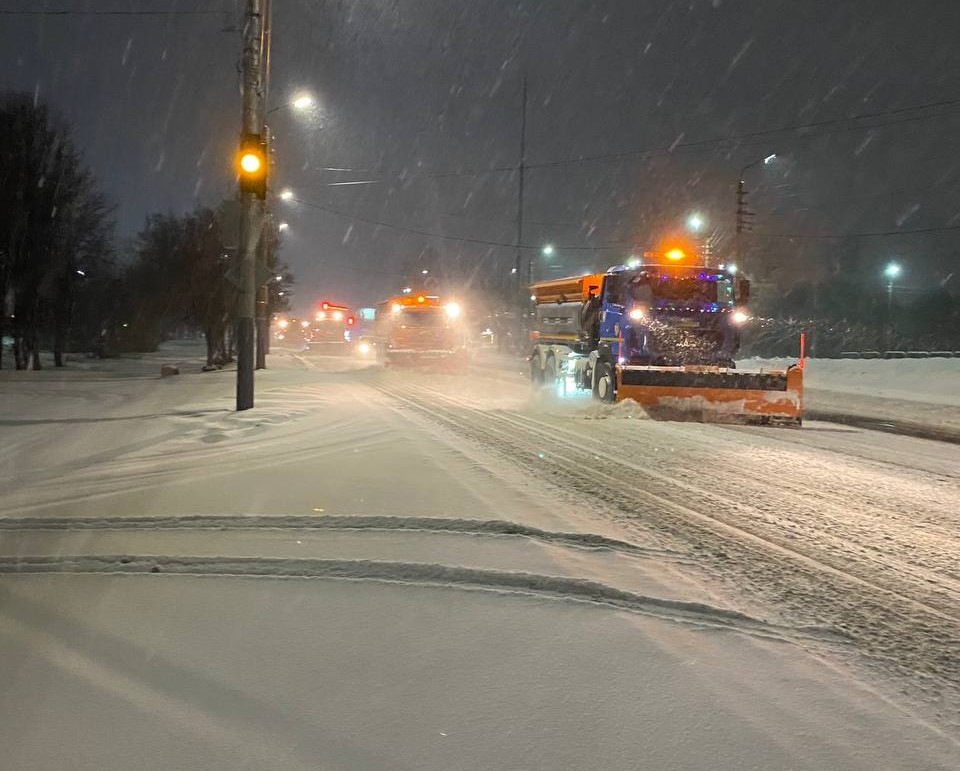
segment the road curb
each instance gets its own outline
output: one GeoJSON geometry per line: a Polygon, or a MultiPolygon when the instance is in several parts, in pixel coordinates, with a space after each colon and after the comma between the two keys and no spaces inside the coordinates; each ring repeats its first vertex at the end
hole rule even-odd
{"type": "Polygon", "coordinates": [[[960,430],[907,421],[828,411],[806,409],[804,413],[804,419],[836,423],[859,428],[906,436],[956,444],[960,444],[960,430]]]}

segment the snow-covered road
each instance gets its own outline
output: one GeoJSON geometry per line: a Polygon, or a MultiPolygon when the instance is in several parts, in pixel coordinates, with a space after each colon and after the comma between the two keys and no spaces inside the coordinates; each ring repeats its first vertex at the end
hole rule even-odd
{"type": "Polygon", "coordinates": [[[188,345],[140,360],[92,365],[81,371],[0,374],[0,653],[7,665],[0,708],[0,743],[19,747],[12,768],[39,768],[503,768],[953,768],[960,753],[960,506],[960,447],[821,423],[794,430],[654,422],[630,410],[528,389],[519,372],[464,376],[385,371],[303,352],[278,352],[258,379],[258,409],[242,414],[231,412],[232,372],[154,377],[161,360],[193,357],[188,345]]]}

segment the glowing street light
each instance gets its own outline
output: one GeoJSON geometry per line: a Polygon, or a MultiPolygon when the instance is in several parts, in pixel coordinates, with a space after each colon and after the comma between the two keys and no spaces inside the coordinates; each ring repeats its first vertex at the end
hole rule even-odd
{"type": "Polygon", "coordinates": [[[315,107],[315,100],[310,94],[301,94],[290,101],[280,104],[266,111],[267,116],[283,108],[288,107],[292,107],[299,111],[305,111],[315,107]]]}
{"type": "Polygon", "coordinates": [[[423,269],[421,272],[422,275],[427,275],[429,274],[429,270],[427,269],[423,269]]]}
{"type": "Polygon", "coordinates": [[[640,258],[633,255],[631,255],[626,263],[628,268],[634,269],[638,268],[641,264],[640,258]]]}
{"type": "Polygon", "coordinates": [[[548,257],[554,255],[554,247],[550,244],[546,244],[542,249],[542,254],[548,257]]]}
{"type": "Polygon", "coordinates": [[[704,218],[698,213],[693,213],[688,216],[686,223],[689,230],[695,233],[699,232],[706,224],[704,218]]]}
{"type": "Polygon", "coordinates": [[[899,277],[902,273],[902,268],[897,262],[890,262],[884,268],[883,273],[887,280],[888,316],[892,307],[892,302],[894,283],[895,279],[899,277]]]}
{"type": "Polygon", "coordinates": [[[304,94],[295,98],[291,103],[294,108],[298,110],[304,110],[309,109],[315,105],[315,100],[310,94],[304,94]]]}
{"type": "Polygon", "coordinates": [[[293,191],[288,188],[283,190],[280,194],[281,200],[285,201],[289,201],[293,199],[294,195],[293,191]]]}

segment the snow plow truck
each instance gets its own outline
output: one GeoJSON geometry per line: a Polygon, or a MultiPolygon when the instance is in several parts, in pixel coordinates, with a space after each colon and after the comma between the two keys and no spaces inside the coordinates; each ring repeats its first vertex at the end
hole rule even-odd
{"type": "Polygon", "coordinates": [[[654,418],[724,420],[801,425],[803,360],[780,371],[748,372],[735,369],[734,360],[740,348],[740,328],[748,319],[749,282],[729,269],[688,264],[687,254],[676,248],[654,258],[655,264],[616,265],[605,272],[539,282],[531,286],[531,297],[536,307],[532,349],[529,358],[531,380],[538,385],[572,384],[573,388],[591,390],[594,397],[605,402],[636,401],[654,418]]]}
{"type": "Polygon", "coordinates": [[[458,302],[442,300],[439,296],[410,292],[384,301],[376,306],[374,333],[370,339],[376,350],[377,358],[386,365],[432,365],[456,371],[466,366],[468,353],[466,328],[463,323],[461,306],[458,302]]]}

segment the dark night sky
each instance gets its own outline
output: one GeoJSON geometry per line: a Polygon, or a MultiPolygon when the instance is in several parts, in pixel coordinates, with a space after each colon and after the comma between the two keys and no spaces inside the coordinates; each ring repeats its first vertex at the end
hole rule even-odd
{"type": "MultiPolygon", "coordinates": [[[[329,211],[439,234],[508,243],[514,239],[516,175],[510,171],[439,177],[432,172],[512,167],[517,163],[521,77],[529,82],[526,244],[557,243],[557,262],[572,270],[604,267],[680,225],[691,210],[703,212],[722,243],[732,230],[734,185],[739,167],[774,150],[781,156],[775,164],[750,171],[757,232],[751,238],[786,282],[815,271],[840,251],[857,254],[874,281],[882,262],[898,256],[916,286],[938,282],[960,265],[960,231],[840,240],[768,238],[760,233],[821,235],[960,226],[960,102],[911,112],[890,112],[920,104],[960,100],[960,5],[949,0],[920,2],[782,0],[275,0],[272,104],[279,105],[302,89],[316,95],[320,114],[302,115],[283,107],[272,115],[279,161],[274,187],[288,186],[313,206],[277,203],[290,225],[283,253],[298,278],[297,295],[306,302],[321,294],[369,303],[396,286],[395,272],[427,250],[487,271],[509,271],[514,250],[401,232],[329,211]],[[643,149],[657,152],[551,166],[542,163],[643,149]],[[762,130],[835,120],[816,129],[757,135],[762,130]],[[331,181],[381,179],[374,185],[329,187],[331,181]],[[864,113],[881,116],[857,121],[841,120],[864,113]],[[571,248],[623,244],[604,251],[571,248]]],[[[179,17],[3,16],[0,25],[2,87],[35,92],[63,115],[117,207],[118,235],[133,236],[151,210],[184,210],[198,200],[212,205],[232,193],[231,155],[239,125],[238,32],[223,29],[238,17],[234,0],[0,0],[0,10],[224,10],[224,15],[179,17]]]]}

